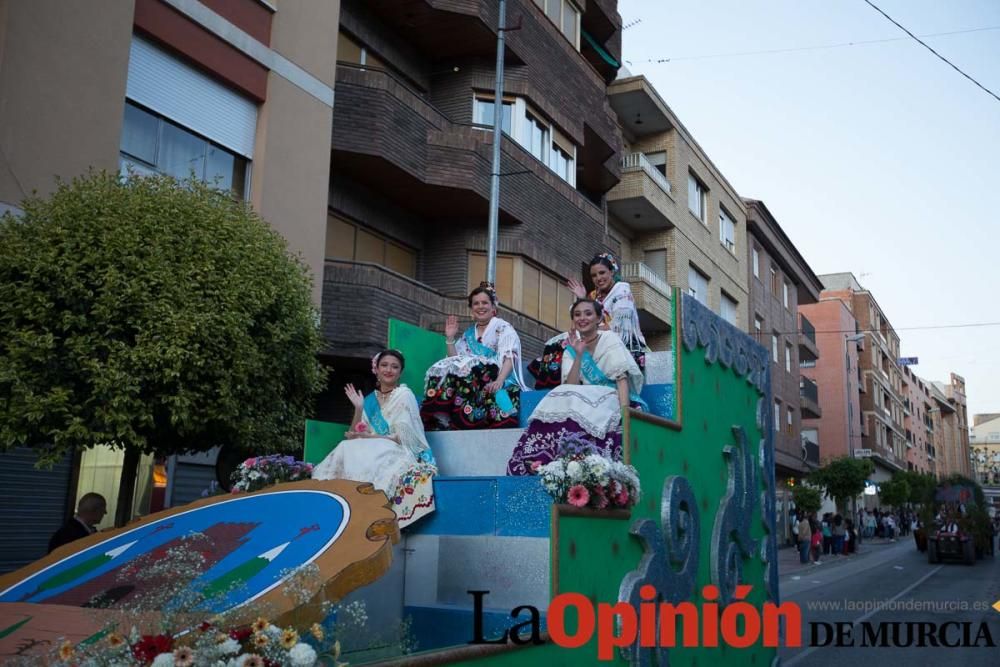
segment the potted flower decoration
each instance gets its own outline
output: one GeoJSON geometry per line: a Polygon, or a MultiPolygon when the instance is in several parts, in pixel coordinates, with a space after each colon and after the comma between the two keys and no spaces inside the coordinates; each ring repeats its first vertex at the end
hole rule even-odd
{"type": "Polygon", "coordinates": [[[275,455],[248,458],[231,474],[232,493],[255,491],[278,483],[299,481],[311,479],[313,468],[312,464],[297,460],[293,456],[275,455]]]}

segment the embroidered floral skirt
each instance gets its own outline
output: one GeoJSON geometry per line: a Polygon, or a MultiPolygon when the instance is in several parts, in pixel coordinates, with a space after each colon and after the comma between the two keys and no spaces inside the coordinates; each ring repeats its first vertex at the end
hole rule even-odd
{"type": "Polygon", "coordinates": [[[560,422],[552,423],[537,421],[531,423],[516,445],[507,467],[507,475],[518,476],[535,474],[537,468],[550,462],[559,456],[560,442],[568,435],[577,434],[582,436],[596,447],[599,454],[617,461],[622,459],[622,439],[620,431],[610,431],[601,439],[590,434],[571,418],[560,422]]]}
{"type": "Polygon", "coordinates": [[[561,385],[561,363],[564,350],[562,341],[554,343],[550,343],[545,346],[541,357],[534,360],[529,364],[527,370],[535,379],[534,389],[547,389],[561,385]]]}
{"type": "Polygon", "coordinates": [[[499,367],[492,363],[477,363],[465,376],[449,373],[443,378],[429,378],[420,411],[425,430],[456,430],[502,428],[517,428],[519,424],[520,388],[516,385],[504,386],[514,410],[506,411],[498,404],[496,396],[485,391],[485,387],[499,376],[499,367]]]}

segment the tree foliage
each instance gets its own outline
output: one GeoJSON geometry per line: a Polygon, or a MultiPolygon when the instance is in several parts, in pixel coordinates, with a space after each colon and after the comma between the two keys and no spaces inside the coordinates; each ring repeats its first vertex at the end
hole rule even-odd
{"type": "Polygon", "coordinates": [[[907,480],[898,475],[894,475],[893,478],[880,484],[879,495],[881,505],[898,508],[908,502],[911,495],[911,489],[907,480]]]}
{"type": "Polygon", "coordinates": [[[893,480],[899,479],[906,482],[909,487],[910,491],[907,501],[914,504],[923,504],[927,502],[932,502],[933,492],[938,483],[936,478],[931,474],[912,471],[900,471],[893,474],[893,480]]]}
{"type": "Polygon", "coordinates": [[[811,484],[823,488],[839,507],[844,507],[850,499],[860,494],[864,489],[866,479],[874,472],[874,466],[870,459],[864,458],[845,458],[829,460],[825,465],[809,474],[808,480],[811,484]]]}
{"type": "Polygon", "coordinates": [[[793,500],[797,509],[801,510],[807,513],[814,513],[819,511],[822,506],[822,494],[818,489],[804,484],[799,484],[793,488],[792,492],[793,500]]]}
{"type": "Polygon", "coordinates": [[[56,462],[68,452],[98,444],[164,455],[228,444],[265,452],[294,449],[301,441],[302,426],[324,377],[316,357],[321,345],[308,270],[298,258],[290,256],[284,240],[245,204],[200,182],[158,177],[121,179],[115,174],[93,173],[62,185],[47,199],[31,198],[23,203],[24,217],[0,217],[0,401],[0,450],[26,445],[38,449],[40,464],[56,462]]]}

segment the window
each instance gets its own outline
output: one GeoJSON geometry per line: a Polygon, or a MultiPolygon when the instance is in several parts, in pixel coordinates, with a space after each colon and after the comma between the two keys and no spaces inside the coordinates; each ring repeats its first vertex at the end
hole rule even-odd
{"type": "Polygon", "coordinates": [[[667,261],[666,250],[660,249],[658,250],[645,250],[644,255],[643,262],[652,270],[654,274],[667,281],[667,261]]]}
{"type": "Polygon", "coordinates": [[[708,306],[708,287],[709,279],[696,268],[692,265],[689,265],[689,273],[688,277],[689,281],[688,293],[704,305],[708,306]]]}
{"type": "Polygon", "coordinates": [[[722,318],[731,324],[738,325],[737,318],[738,320],[737,313],[738,305],[736,301],[730,297],[724,292],[721,293],[720,308],[720,314],[722,318]]]}
{"type": "Polygon", "coordinates": [[[816,368],[816,360],[802,359],[799,364],[800,368],[816,368]]]}
{"type": "Polygon", "coordinates": [[[666,151],[659,151],[657,152],[645,153],[647,161],[658,171],[665,177],[667,176],[666,163],[666,151]]]}
{"type": "Polygon", "coordinates": [[[120,167],[124,176],[130,167],[138,174],[163,173],[182,179],[192,175],[199,180],[214,184],[221,190],[233,191],[240,199],[247,195],[247,175],[249,160],[236,154],[126,100],[120,150],[120,167]]]}
{"type": "MultiPolygon", "coordinates": [[[[560,330],[568,330],[570,323],[569,310],[574,299],[563,279],[521,258],[508,255],[498,255],[496,270],[497,294],[501,304],[560,330]]],[[[478,286],[486,275],[486,255],[478,253],[469,253],[468,290],[478,286]]]]}
{"type": "Polygon", "coordinates": [[[720,222],[720,243],[730,252],[734,254],[736,250],[735,241],[735,226],[733,221],[724,209],[720,207],[719,224],[720,222]]]}
{"type": "MultiPolygon", "coordinates": [[[[474,100],[473,122],[477,124],[486,125],[492,127],[494,120],[494,100],[491,98],[483,98],[477,96],[474,100]]],[[[512,135],[512,121],[514,105],[513,101],[504,100],[502,103],[502,109],[501,130],[510,136],[512,135]]]]}
{"type": "Polygon", "coordinates": [[[779,294],[779,288],[780,282],[777,271],[772,267],[770,268],[771,290],[772,293],[776,298],[779,294]]]}
{"type": "Polygon", "coordinates": [[[786,431],[787,435],[793,435],[794,429],[794,410],[789,407],[786,412],[786,431]]]}
{"type": "Polygon", "coordinates": [[[416,251],[379,234],[345,219],[332,215],[328,217],[326,239],[326,259],[369,262],[384,267],[408,277],[415,278],[417,257],[416,251]]]}
{"type": "MultiPolygon", "coordinates": [[[[503,102],[501,130],[563,179],[575,187],[576,183],[576,145],[538,113],[531,109],[524,98],[504,98],[503,102]]],[[[493,96],[486,93],[476,93],[473,99],[473,123],[493,127],[494,104],[493,96]]]]}
{"type": "Polygon", "coordinates": [[[786,309],[790,309],[790,285],[786,280],[782,285],[782,294],[783,304],[786,309]]]}
{"type": "Polygon", "coordinates": [[[755,246],[752,250],[752,263],[753,277],[760,279],[759,264],[759,251],[755,246]]]}
{"type": "Polygon", "coordinates": [[[779,363],[779,356],[778,337],[777,333],[772,333],[772,358],[774,363],[779,363]]]}
{"type": "Polygon", "coordinates": [[[341,30],[338,35],[337,52],[337,61],[344,62],[364,66],[379,68],[384,68],[384,63],[371,53],[369,49],[351,36],[341,30]]]}
{"type": "Polygon", "coordinates": [[[774,399],[774,407],[773,416],[774,430],[775,434],[780,433],[781,429],[781,403],[779,399],[774,399]]]}
{"type": "Polygon", "coordinates": [[[688,201],[689,209],[694,216],[707,225],[706,208],[706,187],[695,177],[693,173],[689,173],[688,192],[688,201]]]}
{"type": "Polygon", "coordinates": [[[522,144],[533,156],[544,163],[547,163],[548,143],[548,125],[542,121],[530,112],[526,111],[525,116],[526,123],[524,140],[522,144]]]}
{"type": "Polygon", "coordinates": [[[546,15],[572,44],[579,50],[579,33],[580,11],[573,2],[566,0],[534,0],[536,5],[544,11],[546,15]]]}
{"type": "Polygon", "coordinates": [[[754,320],[754,331],[756,339],[759,343],[763,342],[762,334],[762,330],[764,322],[762,318],[758,315],[755,315],[754,320]]]}
{"type": "Polygon", "coordinates": [[[791,344],[786,343],[785,348],[785,366],[786,372],[792,372],[792,357],[793,349],[791,344]]]}

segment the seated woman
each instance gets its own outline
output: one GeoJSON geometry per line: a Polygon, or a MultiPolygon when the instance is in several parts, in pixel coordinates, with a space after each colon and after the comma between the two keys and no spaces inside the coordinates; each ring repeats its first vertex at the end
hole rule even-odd
{"type": "Polygon", "coordinates": [[[313,470],[313,479],[345,479],[371,483],[376,488],[386,493],[395,511],[401,528],[434,511],[433,475],[437,472],[434,458],[425,437],[415,396],[409,388],[398,383],[406,361],[400,352],[390,349],[379,353],[373,360],[373,372],[377,377],[378,387],[366,397],[349,383],[344,389],[355,409],[350,429],[341,443],[313,470]]]}
{"type": "MultiPolygon", "coordinates": [[[[611,253],[601,253],[590,261],[589,272],[596,289],[587,294],[584,284],[572,279],[566,284],[578,299],[585,298],[595,300],[604,308],[600,329],[615,332],[633,357],[641,372],[644,371],[646,343],[641,331],[638,315],[629,283],[621,280],[619,265],[611,253]]],[[[527,369],[536,378],[535,389],[542,389],[557,386],[560,382],[562,350],[565,345],[565,334],[561,334],[546,342],[541,358],[534,360],[527,369]]]]}
{"type": "Polygon", "coordinates": [[[444,331],[449,356],[431,366],[426,373],[425,396],[420,410],[426,430],[501,428],[517,428],[520,393],[524,386],[520,378],[521,345],[518,335],[510,324],[497,316],[497,300],[495,292],[488,283],[483,283],[469,294],[468,301],[474,322],[459,339],[457,319],[454,315],[447,318],[444,331]]]}
{"type": "Polygon", "coordinates": [[[637,400],[643,384],[643,377],[637,365],[617,334],[597,328],[603,317],[601,303],[590,299],[578,299],[570,310],[574,329],[565,335],[567,342],[561,358],[561,385],[548,393],[531,415],[528,428],[518,441],[507,467],[508,476],[533,474],[538,467],[552,461],[558,454],[560,440],[571,434],[581,434],[595,445],[602,455],[617,460],[622,459],[621,426],[621,410],[637,400]]]}

